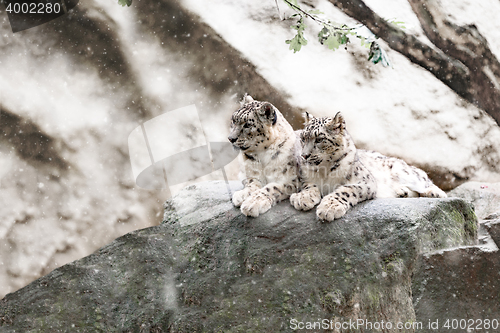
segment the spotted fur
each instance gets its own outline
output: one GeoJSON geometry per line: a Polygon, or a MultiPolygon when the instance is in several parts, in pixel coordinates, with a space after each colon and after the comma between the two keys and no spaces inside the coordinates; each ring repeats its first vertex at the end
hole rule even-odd
{"type": "Polygon", "coordinates": [[[298,158],[300,154],[300,143],[297,135],[278,109],[268,102],[255,101],[251,96],[245,95],[241,108],[234,112],[231,119],[231,129],[228,139],[236,149],[241,150],[245,172],[244,189],[234,193],[232,200],[234,205],[241,208],[243,214],[254,217],[267,211],[278,202],[287,198],[293,193],[297,192],[299,187],[298,172],[298,158]]]}
{"type": "Polygon", "coordinates": [[[330,221],[342,217],[349,208],[363,201],[375,198],[390,197],[410,197],[414,196],[435,197],[446,197],[445,193],[432,183],[425,172],[407,164],[402,160],[370,151],[358,150],[347,131],[343,117],[340,112],[334,117],[315,118],[305,113],[306,127],[301,133],[302,155],[300,162],[300,174],[303,181],[301,193],[292,194],[290,201],[295,208],[301,210],[309,210],[319,203],[317,210],[317,215],[320,219],[330,221]]]}

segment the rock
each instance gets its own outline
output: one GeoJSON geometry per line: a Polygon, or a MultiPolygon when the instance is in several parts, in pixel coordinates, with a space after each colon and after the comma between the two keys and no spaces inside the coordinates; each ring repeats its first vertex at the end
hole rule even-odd
{"type": "MultiPolygon", "coordinates": [[[[500,326],[499,320],[500,316],[500,250],[500,187],[500,183],[488,183],[468,182],[449,192],[449,197],[460,197],[474,205],[477,216],[481,218],[478,231],[479,239],[479,244],[475,246],[462,247],[429,253],[420,258],[416,272],[413,279],[413,297],[417,321],[439,323],[439,328],[445,331],[445,325],[458,328],[460,332],[467,332],[462,328],[482,329],[489,330],[484,325],[489,320],[490,329],[495,332],[500,326]]],[[[422,332],[437,332],[424,325],[422,332]]]]}
{"type": "MultiPolygon", "coordinates": [[[[333,326],[360,320],[396,325],[400,322],[411,326],[416,318],[412,298],[412,277],[417,271],[423,254],[452,247],[474,245],[478,222],[471,206],[460,198],[434,199],[383,199],[368,201],[356,206],[341,219],[330,223],[317,221],[314,211],[300,212],[293,209],[288,202],[281,202],[267,213],[257,218],[246,217],[230,203],[226,185],[222,182],[207,182],[187,187],[165,204],[164,223],[159,226],[136,231],[122,237],[89,256],[57,269],[27,286],[5,297],[0,303],[0,324],[4,332],[43,331],[59,332],[68,330],[82,332],[106,331],[183,332],[263,332],[285,332],[300,322],[320,322],[333,326]]],[[[242,186],[237,182],[231,182],[232,192],[242,186]]],[[[420,327],[411,327],[405,331],[413,332],[420,327]]],[[[359,331],[370,331],[361,326],[359,331]]]]}
{"type": "MultiPolygon", "coordinates": [[[[420,267],[413,278],[413,293],[416,317],[420,321],[424,323],[424,329],[420,332],[437,332],[428,328],[427,322],[439,322],[441,330],[445,331],[444,325],[448,322],[451,328],[454,319],[467,322],[466,328],[484,326],[485,320],[497,320],[496,328],[500,328],[498,321],[500,317],[500,300],[499,296],[500,286],[499,272],[500,258],[498,251],[490,251],[477,247],[468,247],[448,251],[444,251],[424,257],[420,267]]],[[[458,331],[465,332],[468,330],[464,329],[458,331]]]]}
{"type": "MultiPolygon", "coordinates": [[[[440,81],[396,52],[386,48],[395,68],[386,69],[367,61],[368,50],[352,39],[347,51],[342,48],[333,52],[317,42],[317,29],[309,25],[304,34],[310,43],[295,55],[284,42],[295,34],[292,25],[291,11],[281,4],[279,14],[275,2],[178,0],[144,1],[133,0],[131,7],[122,8],[116,2],[82,1],[66,15],[35,28],[13,34],[6,15],[0,22],[0,45],[7,51],[0,54],[2,72],[0,112],[0,234],[0,297],[21,287],[59,266],[85,256],[127,232],[157,224],[161,213],[158,204],[170,195],[166,192],[148,192],[136,187],[131,173],[127,138],[133,128],[160,114],[192,104],[197,106],[208,142],[226,141],[230,116],[242,94],[248,92],[257,99],[270,101],[279,108],[296,129],[302,126],[301,111],[306,110],[318,116],[331,116],[341,109],[346,117],[349,129],[358,146],[399,157],[426,170],[438,185],[448,190],[469,179],[500,180],[500,129],[488,115],[460,98],[440,81]]],[[[496,40],[498,0],[484,0],[480,4],[462,0],[446,7],[459,20],[475,23],[492,44],[496,40]]],[[[366,3],[383,17],[401,19],[418,39],[423,36],[417,19],[405,2],[392,1],[392,6],[375,0],[366,3]]],[[[356,24],[326,0],[316,0],[303,3],[325,12],[325,18],[352,26],[356,24]]],[[[237,179],[237,162],[225,168],[229,179],[237,179]]],[[[219,172],[204,179],[224,179],[219,172]]]]}
{"type": "Polygon", "coordinates": [[[492,214],[500,212],[500,183],[476,182],[471,181],[463,184],[448,193],[448,196],[462,198],[470,202],[474,205],[476,214],[477,214],[478,218],[483,219],[492,214]]]}
{"type": "Polygon", "coordinates": [[[484,225],[488,233],[491,237],[492,239],[495,243],[497,247],[500,247],[500,216],[496,215],[492,216],[491,214],[486,220],[485,218],[484,225]],[[498,217],[493,217],[496,216],[498,217]]]}

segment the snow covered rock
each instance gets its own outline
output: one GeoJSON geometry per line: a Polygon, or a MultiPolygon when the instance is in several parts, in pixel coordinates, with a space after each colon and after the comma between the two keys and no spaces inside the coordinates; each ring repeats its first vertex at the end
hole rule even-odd
{"type": "MultiPolygon", "coordinates": [[[[282,202],[259,218],[248,218],[232,206],[226,185],[222,182],[207,182],[189,186],[165,203],[164,224],[126,234],[89,256],[57,269],[0,301],[0,325],[4,331],[42,330],[49,327],[51,331],[71,329],[79,332],[108,331],[168,331],[172,332],[257,331],[281,332],[315,322],[334,327],[349,321],[391,322],[394,327],[399,323],[414,322],[416,318],[412,298],[412,275],[418,271],[416,264],[423,254],[456,246],[472,245],[476,240],[477,220],[471,206],[461,199],[383,199],[369,201],[356,206],[341,219],[331,223],[317,221],[314,211],[300,212],[293,209],[288,202],[282,202]]],[[[240,183],[231,181],[231,192],[241,187],[240,183]]]]}

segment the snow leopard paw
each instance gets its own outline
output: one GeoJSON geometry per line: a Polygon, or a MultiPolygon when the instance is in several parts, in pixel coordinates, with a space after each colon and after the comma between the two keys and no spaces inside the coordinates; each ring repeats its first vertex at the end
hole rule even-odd
{"type": "Polygon", "coordinates": [[[304,191],[297,193],[293,193],[290,197],[290,202],[295,209],[300,210],[306,211],[310,210],[316,206],[321,200],[321,197],[315,193],[312,193],[308,191],[304,191]]]}
{"type": "Polygon", "coordinates": [[[421,193],[421,196],[425,197],[434,198],[446,198],[447,196],[447,194],[436,186],[432,186],[424,191],[425,192],[421,193]]]}
{"type": "Polygon", "coordinates": [[[338,219],[345,215],[349,207],[334,198],[325,197],[321,202],[317,208],[316,212],[317,216],[320,220],[329,221],[333,221],[334,219],[338,219]]]}
{"type": "Polygon", "coordinates": [[[410,196],[410,190],[409,188],[405,186],[400,186],[402,187],[398,187],[395,191],[397,199],[398,198],[406,198],[410,196]]]}
{"type": "Polygon", "coordinates": [[[235,207],[240,207],[245,200],[250,196],[251,192],[249,188],[244,188],[243,190],[237,191],[233,194],[232,201],[235,207]]]}
{"type": "Polygon", "coordinates": [[[267,192],[259,191],[249,196],[241,205],[241,212],[247,216],[256,217],[268,211],[272,206],[273,202],[270,196],[267,192]]]}

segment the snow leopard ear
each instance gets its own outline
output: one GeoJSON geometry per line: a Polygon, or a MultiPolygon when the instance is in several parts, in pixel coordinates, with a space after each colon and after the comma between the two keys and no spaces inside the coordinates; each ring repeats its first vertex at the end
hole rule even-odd
{"type": "Polygon", "coordinates": [[[248,94],[246,92],[243,98],[240,103],[241,105],[242,106],[246,104],[254,101],[254,99],[248,94]]]}
{"type": "Polygon", "coordinates": [[[331,131],[334,131],[338,133],[343,134],[346,128],[345,121],[343,115],[339,111],[334,118],[326,124],[327,129],[331,131]]]}
{"type": "Polygon", "coordinates": [[[275,125],[277,121],[277,114],[273,105],[267,102],[265,102],[258,111],[259,117],[265,121],[271,122],[273,126],[274,125],[275,125]]]}
{"type": "Polygon", "coordinates": [[[315,117],[311,115],[311,114],[306,111],[302,114],[305,122],[304,121],[304,125],[306,125],[311,122],[314,118],[315,117]]]}

